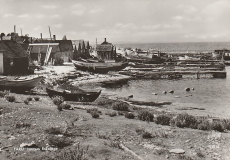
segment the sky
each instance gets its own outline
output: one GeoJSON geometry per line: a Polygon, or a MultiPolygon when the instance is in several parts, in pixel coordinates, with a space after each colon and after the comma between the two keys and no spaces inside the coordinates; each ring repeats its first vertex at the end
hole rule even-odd
{"type": "Polygon", "coordinates": [[[21,29],[23,35],[28,34],[30,36],[39,38],[41,32],[44,38],[49,38],[49,25],[51,30],[51,34],[56,36],[57,39],[62,39],[65,34],[67,39],[76,40],[80,39],[89,40],[91,44],[96,43],[102,43],[106,37],[108,42],[115,43],[151,43],[174,42],[230,42],[230,0],[0,0],[0,32],[9,33],[14,31],[14,25],[16,25],[16,30],[21,36],[21,29]]]}

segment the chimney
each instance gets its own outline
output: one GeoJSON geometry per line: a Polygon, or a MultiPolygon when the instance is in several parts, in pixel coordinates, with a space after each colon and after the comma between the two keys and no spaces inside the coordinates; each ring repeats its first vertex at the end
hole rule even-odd
{"type": "Polygon", "coordinates": [[[105,37],[105,41],[106,43],[106,39],[105,37]]]}
{"type": "Polygon", "coordinates": [[[41,37],[42,40],[42,33],[40,33],[41,37]]]}
{"type": "Polygon", "coordinates": [[[53,39],[55,42],[56,38],[56,35],[53,35],[53,39]]]}
{"type": "Polygon", "coordinates": [[[16,33],[16,25],[14,25],[14,33],[16,33]]]}

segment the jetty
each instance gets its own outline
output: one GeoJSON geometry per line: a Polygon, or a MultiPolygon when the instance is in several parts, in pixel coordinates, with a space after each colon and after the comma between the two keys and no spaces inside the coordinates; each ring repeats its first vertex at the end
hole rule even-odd
{"type": "Polygon", "coordinates": [[[214,70],[173,70],[169,71],[163,70],[142,71],[135,70],[137,71],[132,70],[129,70],[125,71],[121,71],[118,73],[122,74],[131,76],[131,77],[149,79],[174,79],[183,78],[184,75],[192,75],[196,76],[197,79],[200,79],[202,76],[203,75],[211,75],[213,79],[214,78],[225,78],[227,77],[227,73],[226,71],[218,70],[220,71],[214,70]]]}

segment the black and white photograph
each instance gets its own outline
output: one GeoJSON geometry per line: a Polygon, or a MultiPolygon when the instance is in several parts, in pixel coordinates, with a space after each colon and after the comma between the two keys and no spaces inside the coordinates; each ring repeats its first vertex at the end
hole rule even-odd
{"type": "Polygon", "coordinates": [[[230,160],[230,28],[230,0],[225,0],[0,0],[0,160],[171,160],[230,160]]]}

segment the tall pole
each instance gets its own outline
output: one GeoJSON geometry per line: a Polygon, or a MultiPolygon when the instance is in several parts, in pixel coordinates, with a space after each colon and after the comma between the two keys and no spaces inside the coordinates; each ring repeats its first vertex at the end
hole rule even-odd
{"type": "Polygon", "coordinates": [[[49,27],[50,38],[52,41],[51,33],[50,26],[47,27],[49,27]]]}
{"type": "Polygon", "coordinates": [[[97,48],[97,37],[96,40],[96,47],[94,48],[97,48]]]}
{"type": "Polygon", "coordinates": [[[22,35],[22,29],[20,29],[21,31],[21,37],[22,35]]]}

